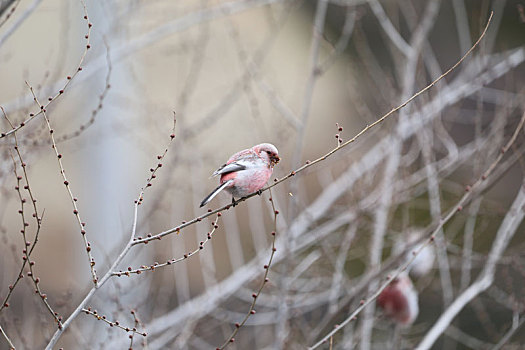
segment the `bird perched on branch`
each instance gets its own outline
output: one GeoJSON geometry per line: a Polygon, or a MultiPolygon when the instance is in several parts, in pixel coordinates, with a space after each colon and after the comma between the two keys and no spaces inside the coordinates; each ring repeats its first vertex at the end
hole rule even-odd
{"type": "Polygon", "coordinates": [[[200,205],[202,207],[211,201],[218,193],[224,189],[232,194],[232,204],[235,200],[235,197],[243,197],[260,190],[264,187],[272,174],[274,165],[280,161],[277,148],[273,145],[268,143],[263,143],[241,151],[231,156],[228,161],[214,172],[212,176],[220,175],[220,185],[204,198],[200,205]]]}
{"type": "Polygon", "coordinates": [[[406,271],[394,279],[380,294],[377,299],[377,304],[384,310],[385,314],[396,322],[402,325],[411,325],[417,317],[419,312],[418,301],[418,294],[406,271]]]}

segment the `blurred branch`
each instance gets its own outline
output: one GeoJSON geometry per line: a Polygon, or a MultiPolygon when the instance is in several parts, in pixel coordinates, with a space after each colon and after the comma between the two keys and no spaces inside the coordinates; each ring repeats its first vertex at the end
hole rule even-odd
{"type": "Polygon", "coordinates": [[[460,329],[452,325],[450,325],[445,332],[446,335],[454,339],[460,343],[470,348],[480,350],[489,350],[492,344],[487,343],[475,338],[464,332],[460,329]]]}
{"type": "Polygon", "coordinates": [[[0,326],[0,331],[8,343],[10,347],[10,350],[15,350],[15,347],[12,342],[8,336],[5,332],[1,325],[0,326]]]}
{"type": "MultiPolygon", "coordinates": [[[[285,0],[237,0],[224,3],[198,11],[192,12],[184,16],[177,18],[170,22],[148,32],[131,41],[112,48],[112,57],[114,63],[118,62],[147,47],[156,43],[166,37],[175,33],[181,32],[203,22],[213,20],[277,2],[287,1],[285,0]]],[[[88,63],[85,67],[86,71],[77,79],[75,79],[75,84],[83,82],[95,74],[100,70],[106,68],[106,60],[105,55],[100,55],[88,63]]],[[[32,103],[32,96],[29,94],[17,100],[3,104],[6,110],[26,107],[32,103]]],[[[49,87],[49,90],[56,91],[62,89],[62,83],[56,83],[49,87]]],[[[2,43],[2,37],[0,37],[0,47],[2,43]]],[[[40,2],[43,0],[35,0],[35,2],[40,2]]]]}
{"type": "MultiPolygon", "coordinates": [[[[453,318],[462,308],[469,301],[481,292],[481,287],[488,288],[493,281],[487,278],[493,278],[493,270],[497,261],[514,233],[512,230],[507,230],[507,226],[516,227],[520,223],[524,213],[522,207],[525,203],[525,183],[524,181],[522,189],[513,203],[518,209],[508,211],[498,233],[503,232],[497,236],[504,235],[505,240],[496,238],[485,268],[486,272],[481,274],[487,275],[483,279],[479,278],[477,282],[472,285],[452,303],[444,314],[440,317],[441,323],[441,327],[437,329],[437,322],[423,340],[426,346],[418,350],[425,349],[433,344],[436,339],[446,328],[453,318]],[[515,204],[523,202],[521,205],[515,204]],[[518,217],[519,222],[515,222],[518,217]],[[512,231],[509,235],[508,231],[512,231]]],[[[355,319],[360,312],[367,306],[372,303],[389,284],[414,261],[418,254],[435,239],[435,235],[442,230],[443,226],[450,221],[452,217],[462,210],[464,206],[472,199],[474,192],[477,196],[485,186],[487,178],[491,176],[505,154],[513,144],[525,123],[525,113],[524,113],[513,135],[505,146],[501,150],[495,161],[484,171],[479,179],[473,184],[467,187],[466,193],[460,199],[439,222],[432,232],[432,235],[417,249],[412,252],[412,257],[398,268],[393,273],[388,275],[386,281],[378,289],[375,293],[366,300],[362,301],[358,307],[342,322],[315,344],[308,349],[312,350],[317,348],[350,322],[355,319]]]]}
{"type": "Polygon", "coordinates": [[[5,13],[7,9],[11,6],[11,8],[4,18],[0,21],[0,27],[2,27],[8,20],[13,14],[20,3],[21,0],[0,0],[0,17],[5,13]]]}
{"type": "MultiPolygon", "coordinates": [[[[308,118],[310,114],[310,110],[312,102],[312,96],[319,73],[319,69],[318,64],[320,44],[323,36],[327,9],[328,7],[328,0],[318,0],[316,8],[313,29],[312,40],[310,49],[309,64],[309,75],[306,84],[302,104],[302,108],[300,116],[300,125],[299,125],[296,137],[296,143],[294,151],[294,156],[292,160],[292,166],[297,167],[300,162],[302,154],[304,138],[304,134],[308,118]]],[[[292,193],[296,192],[292,188],[292,193]]]]}
{"type": "MultiPolygon", "coordinates": [[[[369,250],[369,254],[368,273],[373,274],[379,272],[384,244],[384,238],[387,229],[389,213],[392,205],[393,188],[394,190],[393,182],[395,181],[401,155],[401,143],[399,138],[390,137],[387,161],[382,176],[380,195],[374,215],[373,232],[369,250]]],[[[371,347],[372,330],[374,321],[375,304],[369,304],[363,314],[363,321],[361,325],[361,329],[360,350],[369,350],[371,347]]],[[[367,294],[372,295],[377,288],[379,283],[376,279],[369,282],[367,294]]]]}
{"type": "MultiPolygon", "coordinates": [[[[486,290],[493,282],[497,262],[510,242],[523,218],[525,215],[523,208],[525,204],[525,183],[524,181],[512,205],[500,226],[489,253],[487,261],[482,271],[474,283],[458,296],[439,318],[416,348],[418,350],[430,349],[439,336],[444,332],[459,312],[473,299],[478,295],[486,290]]],[[[521,131],[525,115],[516,131],[521,131]]]]}
{"type": "Polygon", "coordinates": [[[501,339],[492,349],[493,350],[498,350],[502,348],[510,339],[516,332],[525,322],[525,318],[523,314],[515,313],[511,327],[504,335],[501,339]]]}
{"type": "Polygon", "coordinates": [[[457,29],[460,45],[461,50],[464,51],[468,49],[471,45],[471,41],[470,34],[467,12],[464,0],[452,0],[452,4],[453,6],[457,29]]]}
{"type": "Polygon", "coordinates": [[[6,11],[8,7],[16,1],[18,0],[0,0],[0,17],[6,11]]]}
{"type": "Polygon", "coordinates": [[[250,73],[260,89],[265,95],[272,105],[289,124],[293,126],[296,130],[300,128],[301,123],[298,118],[295,114],[286,104],[279,96],[274,90],[270,84],[262,77],[260,77],[257,66],[251,62],[247,64],[250,72],[250,73]]]}
{"type": "Polygon", "coordinates": [[[481,202],[481,198],[479,198],[474,200],[469,209],[469,215],[465,226],[464,235],[463,248],[461,269],[460,288],[458,289],[462,290],[466,289],[470,283],[471,277],[472,251],[474,232],[476,221],[478,214],[481,202]]]}
{"type": "Polygon", "coordinates": [[[327,71],[329,68],[344,51],[347,48],[349,40],[353,32],[355,25],[356,17],[356,10],[351,7],[346,8],[345,20],[341,35],[330,54],[320,65],[319,69],[321,74],[327,71]]]}
{"type": "Polygon", "coordinates": [[[392,23],[389,19],[379,1],[380,0],[369,0],[368,2],[373,12],[377,18],[386,35],[390,38],[391,42],[395,45],[402,54],[408,56],[412,54],[413,49],[404,39],[396,29],[392,23]]]}
{"type": "MultiPolygon", "coordinates": [[[[431,146],[432,144],[430,132],[422,128],[422,132],[417,135],[422,151],[425,167],[430,208],[431,217],[433,222],[438,222],[442,215],[441,206],[441,201],[439,189],[439,180],[431,158],[432,156],[431,146]]],[[[443,305],[449,305],[453,299],[453,287],[446,247],[446,243],[443,230],[436,234],[436,247],[443,299],[443,305]]]]}
{"type": "MultiPolygon", "coordinates": [[[[2,36],[0,36],[0,48],[7,40],[20,26],[34,11],[42,1],[43,0],[34,0],[32,4],[18,17],[17,21],[16,21],[6,30],[2,36]]],[[[5,0],[8,1],[10,0],[5,0]]]]}
{"type": "MultiPolygon", "coordinates": [[[[83,69],[82,66],[86,57],[87,53],[91,47],[90,41],[90,37],[92,26],[84,0],[80,0],[81,4],[82,4],[84,16],[83,17],[86,23],[87,33],[84,37],[85,41],[85,46],[77,66],[72,74],[72,75],[66,77],[66,82],[57,84],[57,88],[54,95],[47,98],[47,103],[39,105],[39,110],[34,113],[30,113],[28,117],[17,126],[6,132],[0,132],[0,139],[5,137],[17,131],[25,126],[37,117],[45,112],[47,108],[61,96],[62,96],[71,83],[83,69]]],[[[30,103],[34,103],[35,96],[32,90],[30,94],[31,97],[30,103]]],[[[8,110],[7,104],[3,107],[8,110]]],[[[0,37],[0,48],[2,42],[0,37]]],[[[42,0],[37,0],[34,2],[41,1],[42,0]]]]}

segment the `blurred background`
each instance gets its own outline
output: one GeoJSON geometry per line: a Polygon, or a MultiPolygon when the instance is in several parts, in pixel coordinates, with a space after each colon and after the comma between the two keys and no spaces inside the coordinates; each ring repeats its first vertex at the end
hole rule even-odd
{"type": "Polygon", "coordinates": [[[319,348],[348,349],[518,349],[525,340],[522,326],[525,309],[524,296],[523,181],[525,141],[521,120],[525,110],[525,2],[520,0],[349,0],[117,1],[0,0],[0,104],[6,112],[0,119],[0,298],[4,305],[0,307],[0,348],[35,349],[47,347],[57,329],[53,311],[65,322],[77,307],[90,307],[111,321],[147,333],[146,337],[111,326],[90,314],[74,314],[54,347],[82,349],[210,349],[226,344],[233,349],[303,349],[315,344],[359,307],[361,300],[375,299],[385,278],[416,254],[421,269],[409,268],[420,311],[412,324],[401,324],[383,307],[372,303],[319,348]],[[114,272],[175,260],[196,249],[197,253],[179,262],[126,277],[113,275],[86,300],[94,282],[79,222],[83,224],[98,278],[103,278],[129,241],[134,221],[134,202],[158,163],[162,163],[138,207],[136,236],[154,235],[231,202],[229,194],[219,194],[205,209],[198,204],[218,183],[209,175],[235,152],[266,141],[275,144],[282,159],[272,174],[277,179],[331,151],[439,77],[465,54],[481,34],[492,10],[493,16],[485,38],[465,61],[436,85],[348,146],[272,188],[273,203],[279,212],[275,222],[269,190],[221,213],[204,219],[158,241],[132,246],[114,272]],[[255,310],[229,344],[228,338],[251,309],[252,295],[261,285],[272,249],[272,231],[276,231],[275,253],[264,288],[256,300],[255,310]],[[216,219],[218,227],[202,250],[198,249],[216,219]],[[158,160],[168,145],[176,113],[175,137],[164,159],[158,160]],[[62,165],[58,163],[48,128],[52,130],[62,165]],[[36,223],[31,198],[35,197],[41,228],[36,223]],[[434,239],[421,253],[417,248],[433,235],[434,239]],[[515,134],[515,140],[501,158],[501,150],[515,134]],[[469,194],[458,212],[456,205],[465,193],[469,194]],[[492,165],[493,172],[473,186],[492,165]],[[44,103],[49,127],[39,105],[44,103]],[[444,315],[452,315],[448,321],[436,322],[444,315]],[[64,187],[61,165],[69,183],[64,187]],[[26,253],[35,265],[24,263],[26,253]]]}

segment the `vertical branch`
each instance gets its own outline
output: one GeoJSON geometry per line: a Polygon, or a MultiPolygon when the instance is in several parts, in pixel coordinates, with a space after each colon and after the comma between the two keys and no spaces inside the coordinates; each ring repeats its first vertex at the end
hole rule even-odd
{"type": "MultiPolygon", "coordinates": [[[[35,261],[31,261],[31,256],[37,244],[41,227],[41,223],[43,214],[39,217],[36,202],[29,181],[27,170],[27,165],[24,161],[21,153],[16,132],[12,133],[15,145],[14,147],[23,172],[23,176],[18,175],[17,168],[17,164],[11,152],[11,157],[13,164],[14,173],[17,180],[17,185],[15,186],[20,204],[20,210],[17,212],[21,215],[22,227],[21,231],[23,242],[23,261],[17,278],[13,284],[9,286],[9,291],[0,308],[0,312],[9,305],[8,301],[18,283],[23,277],[23,273],[26,265],[30,266],[27,274],[31,279],[34,285],[36,294],[38,294],[45,306],[57,323],[58,327],[62,328],[61,317],[51,307],[47,300],[47,295],[43,293],[39,285],[40,279],[35,277],[34,269],[35,261]],[[28,192],[33,210],[33,214],[36,224],[36,230],[32,244],[28,239],[27,230],[30,224],[26,221],[25,208],[26,199],[22,197],[21,186],[28,192]],[[22,179],[25,179],[25,185],[22,186],[22,179]]],[[[4,108],[0,106],[4,116],[13,130],[15,128],[5,112],[4,108]]]]}
{"type": "Polygon", "coordinates": [[[320,43],[323,36],[326,14],[329,0],[318,0],[315,15],[313,30],[313,34],[310,52],[310,61],[309,63],[310,71],[304,94],[302,105],[302,110],[300,115],[301,123],[298,129],[296,144],[292,166],[295,167],[299,165],[302,155],[304,136],[306,126],[310,113],[314,88],[319,74],[318,59],[319,55],[320,43]]]}
{"type": "Polygon", "coordinates": [[[353,241],[358,228],[358,224],[353,224],[348,228],[342,243],[339,252],[337,256],[332,279],[330,290],[331,291],[329,301],[330,299],[329,313],[334,314],[337,310],[336,300],[343,291],[343,277],[345,264],[350,248],[351,244],[353,241]]]}
{"type": "Polygon", "coordinates": [[[407,43],[394,26],[388,17],[383,8],[378,0],[370,0],[368,3],[379,22],[385,33],[389,38],[391,42],[395,45],[402,54],[406,55],[410,55],[412,51],[412,47],[407,43]]]}
{"type": "MultiPolygon", "coordinates": [[[[390,152],[383,175],[379,202],[377,208],[374,213],[374,230],[370,246],[369,269],[370,273],[376,273],[380,267],[385,235],[387,227],[389,214],[392,203],[392,197],[394,188],[393,183],[396,178],[397,170],[399,165],[401,148],[400,140],[396,138],[390,138],[390,152]]],[[[371,339],[374,320],[375,304],[370,304],[364,311],[361,331],[360,350],[368,350],[371,348],[371,339]]],[[[369,284],[368,291],[370,296],[378,287],[378,281],[374,280],[369,284]]]]}
{"type": "MultiPolygon", "coordinates": [[[[432,149],[431,132],[427,130],[423,130],[423,132],[418,135],[419,143],[422,147],[423,157],[425,165],[425,169],[427,180],[427,186],[429,195],[430,211],[433,222],[438,222],[442,215],[441,206],[441,200],[439,190],[439,185],[437,172],[433,165],[432,156],[432,149]]],[[[453,287],[450,272],[450,267],[447,254],[445,237],[442,230],[438,232],[435,238],[437,255],[442,288],[443,300],[445,306],[449,305],[453,299],[453,287]]]]}
{"type": "Polygon", "coordinates": [[[452,0],[452,2],[458,35],[460,46],[462,52],[466,51],[471,46],[471,42],[469,26],[467,12],[464,0],[452,0]]]}
{"type": "Polygon", "coordinates": [[[92,282],[96,287],[98,283],[95,267],[95,261],[91,252],[91,245],[88,241],[86,236],[85,223],[81,219],[77,204],[78,199],[74,196],[62,162],[62,155],[59,151],[54,136],[54,130],[51,126],[45,106],[40,103],[34,92],[33,87],[26,82],[26,83],[30,90],[35,102],[39,107],[45,120],[45,122],[49,132],[53,150],[57,159],[61,175],[73,207],[73,213],[77,221],[87,254],[89,264],[92,277],[92,282]]]}
{"type": "Polygon", "coordinates": [[[474,200],[469,209],[468,216],[465,226],[462,253],[461,275],[460,280],[460,290],[462,291],[466,289],[469,285],[471,280],[472,256],[473,241],[474,235],[474,231],[477,217],[481,202],[481,197],[474,200]]]}

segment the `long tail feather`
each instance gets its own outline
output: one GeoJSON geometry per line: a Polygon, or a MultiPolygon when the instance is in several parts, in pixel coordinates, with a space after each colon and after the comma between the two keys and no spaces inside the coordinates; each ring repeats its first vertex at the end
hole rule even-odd
{"type": "Polygon", "coordinates": [[[200,205],[200,207],[202,207],[211,201],[215,196],[232,182],[233,182],[233,180],[229,180],[220,185],[215,189],[207,196],[204,198],[200,205]]]}

